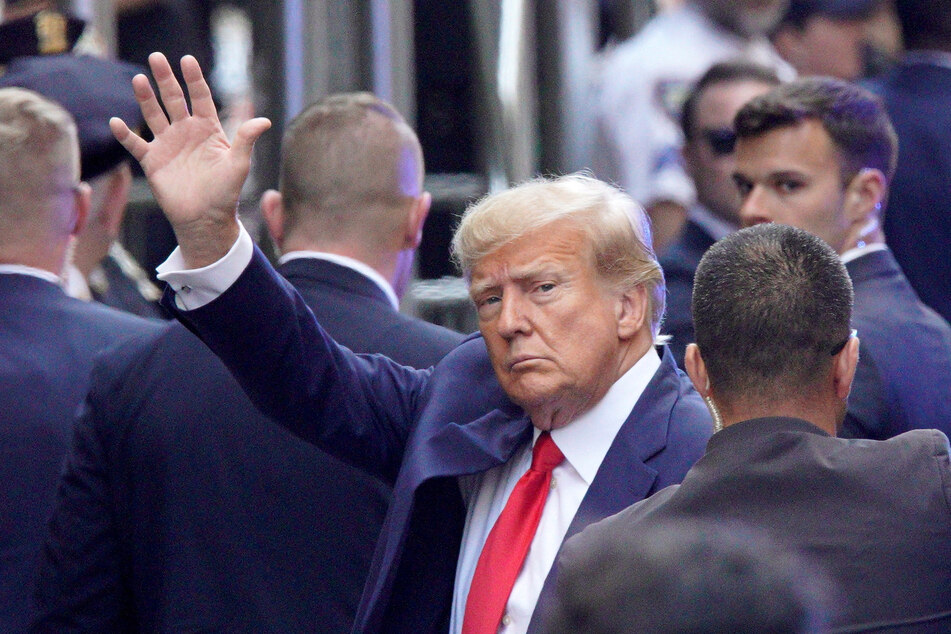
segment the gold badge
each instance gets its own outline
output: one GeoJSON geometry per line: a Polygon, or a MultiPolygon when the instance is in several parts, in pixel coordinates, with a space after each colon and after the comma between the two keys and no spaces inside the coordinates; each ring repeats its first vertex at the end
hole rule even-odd
{"type": "Polygon", "coordinates": [[[37,46],[39,54],[44,55],[65,53],[69,48],[67,33],[67,19],[61,14],[51,11],[45,10],[35,14],[34,21],[36,30],[37,46]]]}

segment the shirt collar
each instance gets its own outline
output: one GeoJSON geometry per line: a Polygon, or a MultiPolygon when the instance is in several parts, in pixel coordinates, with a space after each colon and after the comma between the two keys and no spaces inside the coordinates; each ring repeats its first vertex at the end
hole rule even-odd
{"type": "Polygon", "coordinates": [[[58,276],[49,271],[24,265],[14,264],[0,264],[0,274],[16,274],[27,275],[39,278],[52,283],[58,286],[62,286],[62,279],[58,276]]]}
{"type": "Polygon", "coordinates": [[[945,51],[933,50],[913,50],[906,53],[902,60],[902,64],[926,64],[939,66],[951,69],[951,53],[945,51]]]}
{"type": "Polygon", "coordinates": [[[399,311],[399,301],[391,284],[378,272],[367,264],[350,257],[331,253],[301,250],[287,253],[280,257],[279,264],[284,264],[292,260],[305,258],[329,261],[357,272],[372,280],[385,294],[395,310],[399,311]]]}
{"type": "MultiPolygon", "coordinates": [[[[566,426],[553,430],[551,436],[567,460],[589,486],[593,481],[618,432],[626,421],[642,393],[660,366],[660,359],[655,348],[651,347],[628,371],[613,384],[600,402],[566,426]]],[[[535,440],[541,433],[535,428],[535,440]]]]}
{"type": "Polygon", "coordinates": [[[690,219],[702,228],[716,241],[721,239],[737,231],[739,228],[731,224],[716,216],[703,205],[697,204],[690,208],[689,213],[690,219]]]}
{"type": "Polygon", "coordinates": [[[852,248],[841,254],[840,258],[843,263],[847,263],[857,259],[862,256],[877,251],[882,251],[887,250],[888,247],[883,243],[874,243],[863,246],[852,248]]]}

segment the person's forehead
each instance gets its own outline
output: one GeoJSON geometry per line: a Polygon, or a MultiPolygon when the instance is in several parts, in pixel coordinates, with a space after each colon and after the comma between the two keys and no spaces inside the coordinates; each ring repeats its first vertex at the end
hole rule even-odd
{"type": "Polygon", "coordinates": [[[584,230],[574,221],[559,220],[533,230],[514,240],[503,245],[479,259],[472,268],[472,281],[494,278],[497,282],[503,279],[520,279],[547,272],[592,264],[590,260],[590,240],[584,230]]]}
{"type": "Polygon", "coordinates": [[[713,122],[725,125],[731,125],[737,111],[748,101],[754,97],[765,93],[775,87],[759,80],[751,79],[734,79],[715,83],[705,88],[701,94],[696,107],[696,121],[701,125],[713,122]]]}
{"type": "Polygon", "coordinates": [[[760,135],[738,139],[736,151],[737,171],[742,173],[747,172],[771,173],[781,171],[798,171],[811,172],[821,170],[841,168],[839,153],[821,122],[815,119],[807,119],[798,123],[773,129],[760,135]]]}

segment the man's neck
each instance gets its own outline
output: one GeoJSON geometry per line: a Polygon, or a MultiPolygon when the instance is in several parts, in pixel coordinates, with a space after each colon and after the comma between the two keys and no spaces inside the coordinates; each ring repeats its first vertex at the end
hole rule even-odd
{"type": "Polygon", "coordinates": [[[831,408],[824,408],[815,403],[784,402],[786,403],[745,403],[737,407],[717,406],[722,418],[724,428],[744,421],[758,418],[777,417],[795,418],[807,421],[835,437],[841,417],[837,411],[831,411],[831,408]]]}

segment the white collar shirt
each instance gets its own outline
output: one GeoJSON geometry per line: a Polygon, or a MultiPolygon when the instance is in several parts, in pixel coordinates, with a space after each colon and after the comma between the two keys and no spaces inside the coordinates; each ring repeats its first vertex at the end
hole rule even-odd
{"type": "Polygon", "coordinates": [[[58,286],[62,286],[62,278],[51,272],[46,270],[19,264],[0,264],[0,274],[15,274],[31,276],[47,281],[58,286]]]}
{"type": "Polygon", "coordinates": [[[308,258],[328,261],[352,270],[365,276],[377,285],[384,293],[395,310],[399,311],[399,301],[391,284],[377,271],[365,263],[350,257],[331,253],[315,251],[300,250],[288,252],[279,259],[279,265],[293,260],[308,258]]]}
{"type": "MultiPolygon", "coordinates": [[[[655,349],[651,349],[613,385],[599,403],[566,426],[552,431],[551,437],[566,458],[553,472],[551,488],[537,529],[524,564],[512,589],[500,629],[505,634],[518,634],[526,632],[540,593],[569,527],[617,434],[660,365],[660,359],[655,349]]],[[[450,633],[460,634],[470,585],[483,546],[517,482],[531,465],[531,450],[540,433],[536,428],[532,443],[518,450],[509,461],[481,474],[460,477],[460,485],[468,509],[455,580],[450,633]]]]}

